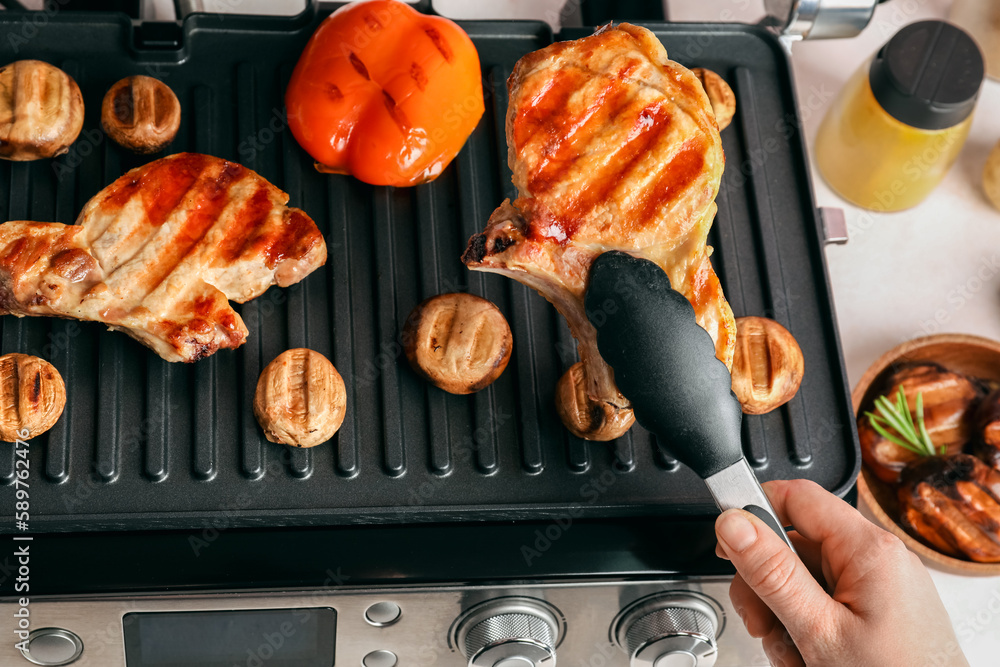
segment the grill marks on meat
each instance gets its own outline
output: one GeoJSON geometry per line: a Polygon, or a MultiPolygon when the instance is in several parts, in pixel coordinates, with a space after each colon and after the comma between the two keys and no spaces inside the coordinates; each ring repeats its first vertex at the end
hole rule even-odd
{"type": "Polygon", "coordinates": [[[244,302],[261,294],[272,284],[287,286],[299,281],[326,261],[326,245],[315,223],[303,211],[287,207],[288,196],[254,172],[232,162],[200,154],[181,154],[164,158],[127,173],[88,201],[74,226],[51,223],[9,222],[0,226],[0,305],[4,312],[19,315],[46,315],[104,322],[146,344],[168,361],[195,361],[223,348],[237,348],[246,339],[247,329],[228,301],[244,302]]]}
{"type": "Polygon", "coordinates": [[[971,455],[958,454],[947,457],[926,457],[907,466],[897,492],[903,526],[935,548],[946,554],[979,562],[1000,562],[1000,473],[971,455]]]}
{"type": "Polygon", "coordinates": [[[655,36],[644,28],[622,23],[580,40],[557,43],[521,58],[508,82],[510,98],[506,121],[509,161],[519,196],[513,203],[506,201],[492,214],[484,232],[471,238],[462,260],[472,269],[504,274],[536,289],[564,315],[577,339],[591,398],[611,416],[630,407],[614,386],[613,373],[597,352],[595,333],[583,307],[583,298],[591,262],[605,250],[623,250],[654,261],[668,273],[672,284],[692,302],[699,323],[714,337],[718,358],[731,367],[735,343],[735,323],[709,259],[712,249],[705,244],[716,209],[715,201],[725,160],[711,104],[694,74],[671,60],[655,36]]]}

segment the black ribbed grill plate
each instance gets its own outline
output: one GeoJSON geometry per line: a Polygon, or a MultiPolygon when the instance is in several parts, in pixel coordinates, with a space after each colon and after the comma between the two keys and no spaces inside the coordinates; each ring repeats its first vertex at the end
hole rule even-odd
{"type": "MultiPolygon", "coordinates": [[[[99,131],[100,100],[113,82],[126,75],[148,73],[170,84],[183,104],[182,130],[168,152],[195,150],[238,161],[280,186],[318,222],[327,239],[330,262],[296,287],[272,290],[239,309],[251,334],[245,347],[190,365],[169,364],[122,334],[109,333],[99,324],[35,318],[0,317],[0,350],[41,355],[55,364],[67,382],[67,410],[53,431],[30,442],[32,525],[34,531],[296,525],[708,513],[713,505],[700,479],[673,462],[640,427],[612,444],[586,443],[565,432],[552,406],[555,381],[577,359],[572,337],[553,307],[532,291],[504,278],[468,272],[458,259],[467,241],[512,190],[502,123],[507,103],[505,81],[518,57],[552,41],[542,23],[472,22],[465,24],[480,52],[487,95],[486,115],[453,165],[436,182],[410,189],[374,188],[347,177],[319,175],[285,128],[282,97],[286,81],[317,20],[194,15],[185,22],[181,52],[134,49],[131,24],[119,15],[55,15],[22,39],[0,39],[0,64],[31,57],[55,63],[77,78],[88,108],[84,132],[66,156],[32,163],[0,162],[0,209],[8,218],[71,223],[86,200],[128,169],[145,162],[108,142],[99,131]],[[514,354],[506,372],[492,387],[472,396],[453,396],[432,388],[410,371],[401,352],[398,329],[413,306],[429,295],[467,289],[498,303],[514,330],[514,354]],[[252,394],[261,368],[286,348],[310,346],[332,359],[348,386],[348,418],[333,441],[309,451],[266,443],[251,410],[252,394]]],[[[786,58],[774,39],[752,27],[652,25],[674,59],[722,72],[738,94],[738,115],[723,137],[728,163],[712,240],[717,268],[736,314],[773,315],[796,335],[806,356],[806,378],[799,395],[783,409],[744,422],[745,450],[762,478],[807,477],[843,493],[858,471],[857,445],[786,58]]],[[[12,529],[14,447],[0,443],[0,531],[12,529]]],[[[21,35],[28,23],[10,11],[0,15],[0,35],[21,35]]]]}

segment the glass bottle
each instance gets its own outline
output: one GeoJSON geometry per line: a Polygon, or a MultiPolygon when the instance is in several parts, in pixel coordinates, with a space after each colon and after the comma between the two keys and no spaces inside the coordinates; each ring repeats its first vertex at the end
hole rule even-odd
{"type": "Polygon", "coordinates": [[[904,27],[850,79],[822,122],[817,136],[815,153],[819,170],[832,189],[849,201],[861,207],[881,211],[900,211],[920,203],[941,181],[962,148],[971,126],[973,111],[984,76],[984,62],[976,43],[963,30],[942,21],[922,21],[904,27]]]}

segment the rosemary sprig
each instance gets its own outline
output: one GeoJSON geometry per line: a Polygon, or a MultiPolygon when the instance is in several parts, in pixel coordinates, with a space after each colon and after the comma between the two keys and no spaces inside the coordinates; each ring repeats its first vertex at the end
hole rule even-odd
{"type": "Polygon", "coordinates": [[[921,392],[917,394],[915,407],[916,421],[909,410],[904,390],[899,386],[895,404],[885,395],[877,398],[874,403],[877,413],[865,412],[872,426],[880,436],[920,456],[932,456],[945,453],[945,446],[936,449],[925,426],[923,397],[921,392]]]}

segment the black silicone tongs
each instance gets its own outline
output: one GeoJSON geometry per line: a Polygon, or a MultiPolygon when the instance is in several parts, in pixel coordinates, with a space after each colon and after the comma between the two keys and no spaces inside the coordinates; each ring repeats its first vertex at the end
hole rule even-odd
{"type": "Polygon", "coordinates": [[[592,265],[585,301],[588,317],[597,330],[597,345],[602,356],[614,370],[616,385],[630,401],[639,424],[659,437],[675,458],[689,467],[705,481],[720,510],[743,508],[761,519],[795,550],[741,450],[741,407],[731,388],[731,376],[726,366],[715,357],[715,344],[708,333],[697,324],[693,307],[684,296],[672,288],[667,274],[655,263],[615,250],[600,255],[592,265]]]}

